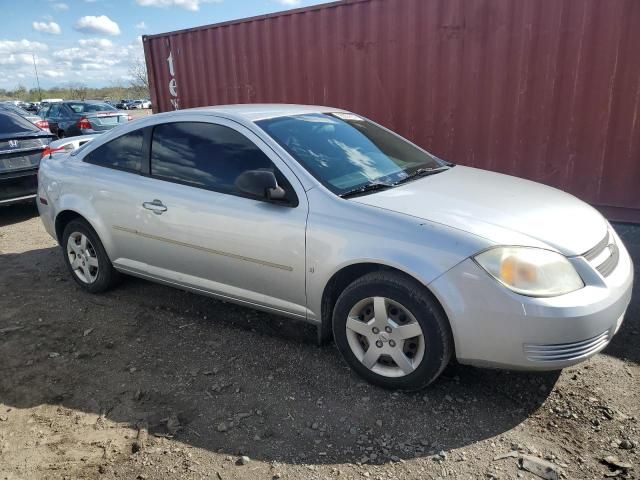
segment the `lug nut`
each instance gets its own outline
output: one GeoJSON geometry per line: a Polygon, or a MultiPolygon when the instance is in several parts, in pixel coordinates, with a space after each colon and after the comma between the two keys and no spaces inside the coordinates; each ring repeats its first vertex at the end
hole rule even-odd
{"type": "Polygon", "coordinates": [[[378,334],[379,333],[379,329],[377,327],[373,327],[372,331],[374,334],[378,334]]]}
{"type": "Polygon", "coordinates": [[[391,333],[392,331],[391,327],[390,326],[386,326],[388,327],[385,327],[385,331],[388,333],[391,333]]]}
{"type": "Polygon", "coordinates": [[[396,346],[396,342],[394,340],[390,340],[389,343],[389,344],[391,347],[395,347],[396,346]]]}
{"type": "Polygon", "coordinates": [[[378,348],[382,348],[383,344],[383,342],[379,340],[377,342],[376,340],[376,345],[378,348]]]}

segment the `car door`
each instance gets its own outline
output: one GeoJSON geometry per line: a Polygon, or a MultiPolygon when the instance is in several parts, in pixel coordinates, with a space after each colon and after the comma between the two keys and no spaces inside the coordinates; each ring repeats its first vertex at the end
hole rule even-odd
{"type": "Polygon", "coordinates": [[[57,103],[53,103],[48,109],[46,113],[44,118],[48,121],[50,130],[53,134],[58,135],[59,126],[60,118],[60,108],[61,104],[57,103]]]}
{"type": "Polygon", "coordinates": [[[134,231],[125,229],[121,231],[146,242],[143,260],[147,273],[153,277],[198,290],[295,316],[306,317],[305,268],[305,235],[308,206],[304,189],[286,165],[251,131],[233,122],[208,116],[201,118],[195,116],[193,120],[155,125],[151,134],[149,176],[141,179],[137,189],[139,225],[134,231]],[[234,182],[244,170],[271,169],[288,192],[287,202],[275,203],[257,198],[249,198],[236,189],[234,182]]]}
{"type": "Polygon", "coordinates": [[[59,128],[64,131],[66,136],[71,136],[81,134],[78,124],[79,119],[84,115],[77,112],[68,104],[60,104],[59,117],[59,128]]]}

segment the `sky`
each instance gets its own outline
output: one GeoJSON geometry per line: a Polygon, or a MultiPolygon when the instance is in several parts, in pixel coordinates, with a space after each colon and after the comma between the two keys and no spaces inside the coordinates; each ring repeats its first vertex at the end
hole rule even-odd
{"type": "Polygon", "coordinates": [[[35,56],[41,87],[81,83],[94,87],[128,83],[131,62],[138,58],[143,59],[141,36],[242,18],[327,2],[327,0],[0,0],[0,88],[11,89],[21,85],[31,89],[37,86],[33,62],[35,56]]]}

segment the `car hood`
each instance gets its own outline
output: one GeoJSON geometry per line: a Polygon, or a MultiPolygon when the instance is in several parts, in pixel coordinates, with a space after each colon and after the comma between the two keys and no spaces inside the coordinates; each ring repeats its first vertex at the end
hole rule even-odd
{"type": "Polygon", "coordinates": [[[595,246],[607,234],[607,223],[598,211],[571,195],[557,189],[519,178],[464,166],[456,166],[446,171],[422,178],[394,188],[363,196],[353,198],[352,201],[409,215],[455,228],[483,237],[496,244],[523,245],[554,249],[566,255],[580,255],[595,246]]]}

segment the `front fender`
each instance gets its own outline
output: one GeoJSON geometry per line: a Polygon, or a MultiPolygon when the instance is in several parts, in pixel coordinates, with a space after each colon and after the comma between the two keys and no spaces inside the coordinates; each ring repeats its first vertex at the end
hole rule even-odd
{"type": "Polygon", "coordinates": [[[307,228],[307,301],[310,312],[310,320],[319,322],[322,317],[322,299],[325,288],[337,272],[356,264],[376,264],[396,269],[414,278],[425,286],[470,256],[491,245],[489,240],[443,225],[353,202],[337,198],[336,202],[343,202],[339,207],[331,201],[318,202],[317,194],[312,190],[308,192],[311,208],[307,228]],[[322,208],[313,208],[320,203],[322,208]]]}

